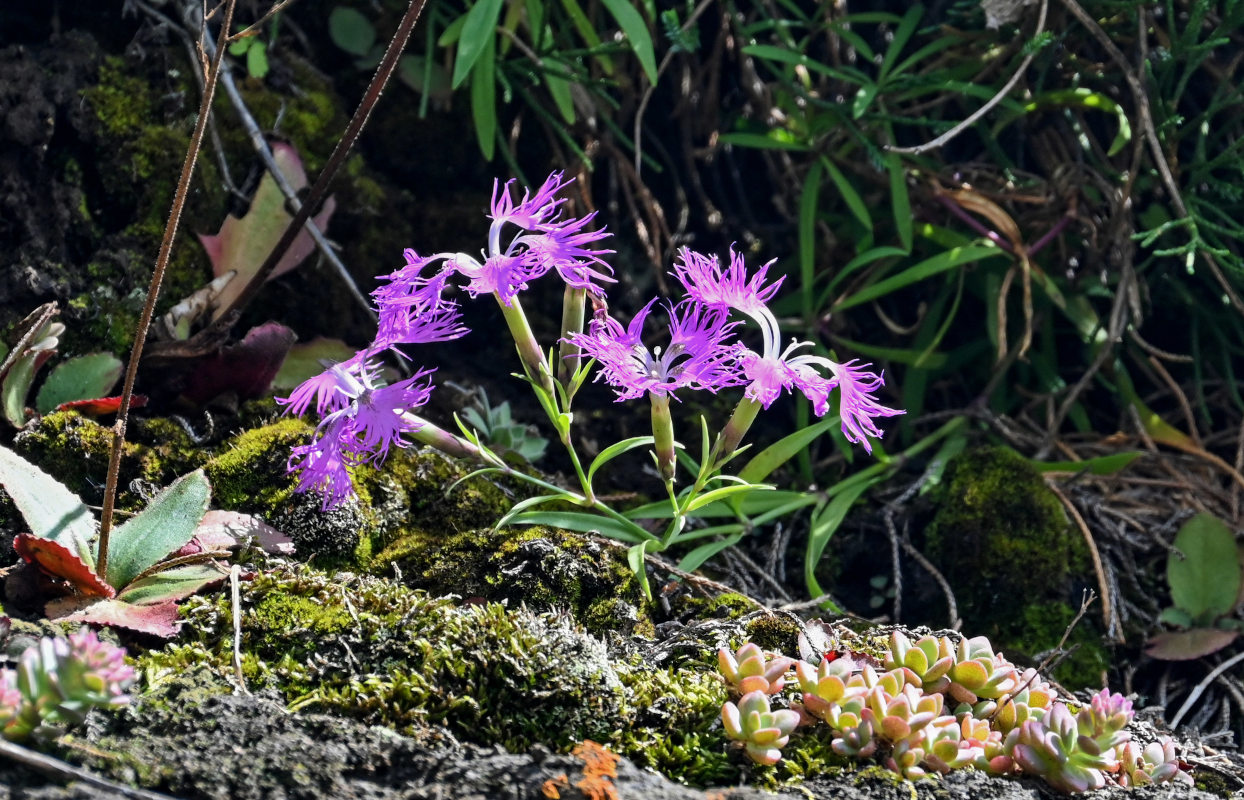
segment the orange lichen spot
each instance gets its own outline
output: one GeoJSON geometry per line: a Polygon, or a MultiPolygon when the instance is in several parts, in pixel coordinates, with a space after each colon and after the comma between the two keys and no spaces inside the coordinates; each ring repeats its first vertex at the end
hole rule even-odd
{"type": "Polygon", "coordinates": [[[620,800],[613,779],[617,777],[617,767],[620,757],[591,740],[585,740],[574,748],[571,753],[584,761],[583,779],[574,784],[587,800],[620,800]]]}
{"type": "Polygon", "coordinates": [[[547,780],[542,784],[541,791],[545,798],[549,800],[558,800],[562,797],[561,790],[569,787],[569,779],[565,772],[547,780]]]}

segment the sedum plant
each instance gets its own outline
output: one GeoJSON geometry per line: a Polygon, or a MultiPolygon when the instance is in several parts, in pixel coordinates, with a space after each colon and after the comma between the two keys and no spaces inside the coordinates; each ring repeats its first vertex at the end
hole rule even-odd
{"type": "Polygon", "coordinates": [[[791,734],[783,725],[795,717],[804,725],[826,724],[832,731],[830,747],[837,756],[854,759],[872,758],[910,780],[970,767],[996,775],[1025,774],[1043,777],[1052,787],[1068,792],[1166,782],[1192,785],[1192,778],[1180,769],[1173,743],[1168,739],[1141,747],[1131,741],[1132,702],[1104,688],[1082,706],[1055,700],[1053,690],[1032,670],[1018,670],[981,637],[953,642],[947,637],[924,636],[913,642],[901,632],[894,632],[879,669],[850,657],[824,657],[818,665],[765,653],[749,642],[733,653],[722,647],[718,654],[719,667],[733,693],[743,695],[737,704],[726,702],[722,714],[728,738],[740,742],[754,763],[776,765],[791,734]],[[792,665],[801,697],[780,708],[786,677],[777,670],[792,665]]]}
{"type": "Polygon", "coordinates": [[[126,691],[135,678],[134,670],[125,662],[125,649],[100,641],[92,630],[84,628],[68,637],[46,637],[26,649],[18,658],[18,668],[0,670],[0,734],[10,741],[19,742],[32,738],[47,738],[58,734],[68,727],[81,724],[90,708],[114,708],[126,705],[130,699],[126,691]]]}

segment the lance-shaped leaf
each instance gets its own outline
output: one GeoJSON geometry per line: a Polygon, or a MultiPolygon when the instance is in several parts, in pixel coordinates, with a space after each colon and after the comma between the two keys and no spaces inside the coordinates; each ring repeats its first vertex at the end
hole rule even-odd
{"type": "Polygon", "coordinates": [[[110,353],[96,353],[69,359],[60,364],[51,372],[38,393],[35,405],[40,413],[45,414],[65,403],[104,397],[108,394],[121,376],[123,363],[110,353]]]}
{"type": "Polygon", "coordinates": [[[134,582],[121,591],[116,599],[135,606],[159,605],[168,602],[174,602],[189,597],[205,587],[221,581],[228,575],[228,571],[214,562],[194,563],[160,571],[134,582]]]}
{"type": "Polygon", "coordinates": [[[87,567],[93,569],[96,561],[89,541],[95,536],[96,522],[88,508],[62,484],[32,463],[7,448],[0,447],[0,484],[8,494],[24,518],[33,536],[57,542],[80,559],[87,567]]]}
{"type": "Polygon", "coordinates": [[[119,589],[125,588],[141,574],[190,541],[199,523],[205,515],[210,494],[210,485],[202,470],[197,470],[180,478],[156,496],[144,510],[114,530],[109,540],[107,573],[104,577],[110,585],[119,589]]]}

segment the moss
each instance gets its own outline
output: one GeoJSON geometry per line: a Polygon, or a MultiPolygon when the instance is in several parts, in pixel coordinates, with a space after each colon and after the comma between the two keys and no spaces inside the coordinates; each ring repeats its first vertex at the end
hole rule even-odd
{"type": "Polygon", "coordinates": [[[305,443],[312,429],[308,424],[297,418],[287,418],[259,428],[245,431],[230,440],[223,451],[205,466],[205,471],[213,486],[215,501],[222,507],[254,513],[269,514],[280,504],[289,500],[295,485],[286,468],[291,447],[305,443]]]}
{"type": "MultiPolygon", "coordinates": [[[[1087,546],[1066,517],[1061,504],[1032,465],[1013,451],[996,446],[965,452],[951,461],[935,498],[938,508],[927,532],[927,553],[953,587],[967,629],[989,637],[1000,651],[1030,654],[1056,647],[1068,618],[1062,611],[1092,581],[1087,546]]],[[[1101,656],[1099,644],[1079,658],[1079,665],[1069,671],[1084,675],[1101,656]]],[[[1091,620],[1085,620],[1081,634],[1092,640],[1091,620]]]]}
{"type": "MultiPolygon", "coordinates": [[[[1007,642],[1013,652],[1031,658],[1058,643],[1078,612],[1066,602],[1050,602],[1031,605],[1025,608],[1020,619],[1000,625],[999,640],[1007,642]]],[[[1107,683],[1105,676],[1110,664],[1109,654],[1101,637],[1091,624],[1082,620],[1068,637],[1065,647],[1069,652],[1067,656],[1048,670],[1049,674],[1064,687],[1071,690],[1099,688],[1107,683]]]]}
{"type": "MultiPolygon", "coordinates": [[[[537,741],[564,749],[579,739],[607,737],[622,707],[622,688],[599,642],[576,632],[564,619],[490,604],[461,605],[365,576],[330,575],[304,566],[282,566],[265,572],[243,587],[241,601],[243,663],[248,682],[278,689],[292,708],[335,712],[404,731],[431,723],[443,724],[463,739],[524,749],[537,741]]],[[[218,675],[230,661],[232,633],[228,600],[197,597],[186,601],[183,611],[194,641],[171,654],[145,654],[138,659],[141,669],[203,669],[218,675]]]]}
{"type": "Polygon", "coordinates": [[[758,616],[744,625],[748,640],[769,651],[784,653],[798,653],[798,635],[803,632],[802,623],[795,618],[782,614],[770,613],[758,616]]]}
{"type": "MultiPolygon", "coordinates": [[[[112,430],[74,412],[67,411],[48,414],[19,433],[14,440],[15,450],[65,485],[70,491],[88,503],[99,504],[105,484],[113,434],[112,430]]],[[[143,498],[131,488],[132,481],[160,482],[159,464],[145,447],[126,441],[122,451],[117,508],[133,510],[143,504],[143,498]]]]}
{"type": "Polygon", "coordinates": [[[737,592],[724,592],[717,595],[707,597],[689,596],[682,598],[679,602],[679,610],[697,619],[739,619],[757,610],[757,602],[737,592]]]}
{"type": "Polygon", "coordinates": [[[578,534],[540,526],[507,529],[477,528],[459,532],[435,528],[411,531],[377,554],[370,568],[378,572],[395,571],[409,585],[419,588],[451,587],[464,596],[479,596],[494,601],[522,602],[536,609],[568,609],[590,632],[602,634],[608,631],[643,634],[652,632],[652,625],[638,586],[621,550],[578,534]]]}
{"type": "Polygon", "coordinates": [[[1195,789],[1224,798],[1233,797],[1233,792],[1225,777],[1218,773],[1205,770],[1198,770],[1193,773],[1195,789]]]}

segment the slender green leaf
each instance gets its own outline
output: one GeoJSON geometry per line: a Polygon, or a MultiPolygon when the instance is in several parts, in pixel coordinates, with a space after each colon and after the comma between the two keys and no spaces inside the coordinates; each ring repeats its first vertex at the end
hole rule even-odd
{"type": "Polygon", "coordinates": [[[178,479],[158,494],[142,511],[113,530],[109,539],[107,574],[102,576],[114,588],[123,589],[140,574],[186,544],[193,538],[196,528],[206,513],[210,494],[210,485],[202,470],[196,470],[178,479]]]}
{"type": "Polygon", "coordinates": [[[798,151],[806,151],[810,149],[810,145],[806,141],[796,138],[794,134],[784,130],[775,128],[764,134],[747,132],[728,132],[721,135],[718,140],[725,144],[729,144],[757,149],[774,149],[798,151]]]}
{"type": "Polygon", "coordinates": [[[866,231],[871,231],[873,227],[873,222],[866,203],[846,177],[828,158],[822,158],[820,162],[829,174],[845,204],[866,231]]]}
{"type": "Polygon", "coordinates": [[[771,485],[733,484],[703,493],[692,500],[688,507],[688,512],[692,512],[714,502],[725,499],[734,495],[755,491],[771,491],[775,488],[771,485]]]}
{"type": "Polygon", "coordinates": [[[589,486],[597,470],[616,457],[624,453],[637,448],[653,444],[654,440],[652,436],[639,436],[626,439],[609,446],[600,452],[592,462],[587,473],[589,486]]]}
{"type": "Polygon", "coordinates": [[[880,69],[880,82],[884,83],[893,68],[898,57],[909,41],[923,15],[924,10],[922,5],[914,4],[909,8],[895,31],[892,39],[889,44],[880,69]]]}
{"type": "MultiPolygon", "coordinates": [[[[477,0],[467,12],[463,21],[451,81],[452,89],[458,89],[472,71],[477,61],[484,56],[485,52],[495,51],[495,32],[503,5],[505,0],[477,0]]],[[[448,28],[442,39],[449,34],[448,28]]]]}
{"type": "Polygon", "coordinates": [[[733,535],[720,540],[706,543],[695,548],[685,555],[678,564],[679,569],[688,572],[693,572],[704,563],[723,550],[734,545],[743,538],[746,533],[742,531],[733,535]]]}
{"type": "Polygon", "coordinates": [[[479,145],[485,160],[491,161],[494,156],[498,123],[496,110],[495,36],[490,30],[488,44],[480,55],[475,68],[472,73],[471,92],[472,116],[479,145]]]}
{"type": "Polygon", "coordinates": [[[190,596],[209,585],[223,580],[228,573],[210,563],[179,566],[161,571],[126,586],[116,599],[135,605],[142,605],[180,600],[190,596]]]}
{"type": "Polygon", "coordinates": [[[836,313],[873,300],[909,285],[923,280],[950,269],[987,258],[1008,255],[995,245],[982,245],[961,246],[940,253],[913,266],[896,275],[866,287],[836,304],[833,309],[836,313]]]}
{"type": "Polygon", "coordinates": [[[1137,451],[1128,451],[1079,461],[1045,462],[1032,460],[1028,461],[1040,472],[1073,472],[1077,473],[1085,471],[1095,475],[1111,475],[1122,471],[1144,453],[1137,451]]]}
{"type": "Polygon", "coordinates": [[[790,434],[756,454],[738,473],[738,478],[754,485],[764,480],[777,468],[788,461],[827,431],[840,424],[840,416],[834,415],[808,427],[790,434]]]}
{"type": "Polygon", "coordinates": [[[517,514],[508,521],[511,525],[541,525],[586,533],[598,533],[613,539],[629,543],[642,542],[654,538],[647,531],[637,525],[613,518],[589,513],[567,511],[533,512],[517,514]]]}
{"type": "Polygon", "coordinates": [[[817,210],[823,171],[822,160],[814,162],[804,181],[801,193],[798,225],[800,278],[804,291],[800,291],[801,314],[805,324],[809,326],[813,324],[814,309],[812,293],[808,290],[814,285],[816,262],[816,232],[817,210]]]}
{"type": "Polygon", "coordinates": [[[656,85],[658,78],[653,41],[647,24],[631,0],[601,0],[617,22],[628,44],[635,53],[650,83],[656,85]]]}
{"type": "Polygon", "coordinates": [[[817,597],[826,594],[815,577],[815,570],[830,539],[844,520],[848,512],[864,491],[880,480],[880,475],[867,480],[856,482],[833,497],[819,513],[813,517],[806,550],[805,565],[805,582],[812,596],[817,597]]]}
{"type": "Polygon", "coordinates": [[[906,170],[901,157],[895,153],[891,153],[886,156],[886,163],[890,180],[891,201],[895,223],[903,248],[909,253],[913,245],[913,220],[906,178],[906,170]]]}
{"type": "Polygon", "coordinates": [[[628,563],[636,577],[646,599],[651,600],[651,593],[647,577],[645,558],[646,550],[648,546],[648,542],[642,542],[634,545],[628,549],[627,556],[628,563]]]}

